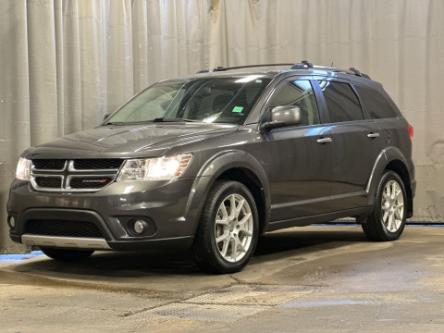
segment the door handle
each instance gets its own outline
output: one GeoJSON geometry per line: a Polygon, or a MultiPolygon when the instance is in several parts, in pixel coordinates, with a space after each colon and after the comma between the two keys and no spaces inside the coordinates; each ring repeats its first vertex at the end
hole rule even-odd
{"type": "Polygon", "coordinates": [[[370,138],[378,138],[380,135],[380,133],[376,132],[371,132],[367,134],[367,137],[370,138]]]}
{"type": "Polygon", "coordinates": [[[317,143],[322,144],[331,143],[333,141],[331,137],[325,137],[317,139],[317,143]]]}

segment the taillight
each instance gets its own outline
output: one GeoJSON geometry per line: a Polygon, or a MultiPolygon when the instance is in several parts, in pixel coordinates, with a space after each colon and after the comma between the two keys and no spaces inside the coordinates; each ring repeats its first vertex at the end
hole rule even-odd
{"type": "Polygon", "coordinates": [[[408,132],[410,140],[413,141],[414,134],[414,130],[413,126],[409,123],[408,124],[408,132]]]}

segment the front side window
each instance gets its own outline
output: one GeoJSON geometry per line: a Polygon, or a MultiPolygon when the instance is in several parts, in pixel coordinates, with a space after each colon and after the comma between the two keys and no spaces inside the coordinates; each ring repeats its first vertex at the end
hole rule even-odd
{"type": "Polygon", "coordinates": [[[162,82],[151,86],[135,97],[122,107],[106,121],[111,124],[126,124],[159,121],[195,121],[213,123],[224,123],[241,124],[246,118],[258,97],[271,80],[256,74],[232,77],[204,78],[185,80],[174,80],[162,82]]]}
{"type": "Polygon", "coordinates": [[[349,84],[335,81],[319,81],[319,85],[324,95],[330,120],[333,123],[360,120],[364,119],[362,109],[358,98],[349,84]]]}
{"type": "Polygon", "coordinates": [[[315,96],[311,84],[309,80],[293,80],[287,82],[274,93],[270,100],[270,107],[291,105],[300,107],[301,115],[301,125],[311,125],[319,123],[319,116],[315,96]]]}

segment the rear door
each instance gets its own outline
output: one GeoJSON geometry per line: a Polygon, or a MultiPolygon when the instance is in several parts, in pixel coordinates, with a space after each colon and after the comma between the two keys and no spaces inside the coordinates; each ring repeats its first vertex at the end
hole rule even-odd
{"type": "Polygon", "coordinates": [[[380,133],[386,146],[395,146],[401,149],[406,156],[410,156],[411,152],[411,141],[406,136],[408,123],[405,121],[400,121],[401,117],[399,111],[394,103],[381,87],[365,85],[355,85],[356,90],[367,113],[372,120],[373,118],[375,123],[380,129],[380,133]]]}
{"type": "Polygon", "coordinates": [[[329,203],[331,211],[343,210],[367,205],[366,187],[374,164],[383,144],[376,122],[368,118],[364,111],[360,100],[353,86],[343,80],[317,80],[324,99],[324,106],[327,112],[329,130],[327,136],[332,141],[328,143],[331,147],[332,158],[331,181],[331,196],[329,203]]]}

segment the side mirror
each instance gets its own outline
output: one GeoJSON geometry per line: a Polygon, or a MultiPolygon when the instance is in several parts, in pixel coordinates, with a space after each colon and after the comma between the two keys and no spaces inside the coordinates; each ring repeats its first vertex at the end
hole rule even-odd
{"type": "Polygon", "coordinates": [[[301,120],[301,112],[299,106],[288,105],[283,106],[278,106],[274,107],[271,111],[271,121],[263,124],[262,127],[264,129],[268,129],[287,126],[292,126],[300,124],[301,120]]]}

